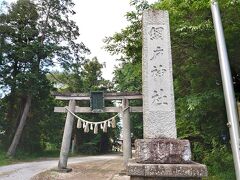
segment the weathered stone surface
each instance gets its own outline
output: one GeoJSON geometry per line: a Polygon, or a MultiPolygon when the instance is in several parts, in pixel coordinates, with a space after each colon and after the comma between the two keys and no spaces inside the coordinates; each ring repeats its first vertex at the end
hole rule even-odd
{"type": "Polygon", "coordinates": [[[207,177],[207,169],[205,165],[200,164],[192,162],[193,163],[187,164],[141,164],[134,162],[136,161],[132,161],[128,163],[127,172],[128,176],[144,177],[165,178],[193,178],[191,179],[198,178],[207,177]]]}
{"type": "Polygon", "coordinates": [[[190,144],[188,140],[168,139],[137,139],[135,142],[136,151],[135,152],[135,156],[136,162],[140,163],[153,164],[179,164],[183,163],[183,164],[192,162],[191,161],[191,151],[190,144]]]}
{"type": "Polygon", "coordinates": [[[167,11],[162,11],[148,10],[143,12],[143,57],[142,61],[143,66],[142,70],[143,74],[143,111],[144,133],[144,138],[176,138],[177,136],[176,129],[175,114],[174,93],[173,88],[172,65],[171,48],[170,41],[169,18],[167,11]]]}
{"type": "Polygon", "coordinates": [[[171,49],[170,40],[169,19],[167,11],[158,11],[149,9],[143,12],[143,18],[143,70],[142,68],[143,76],[143,117],[144,139],[136,141],[136,160],[128,163],[127,172],[132,180],[187,180],[200,179],[207,176],[207,169],[205,165],[203,165],[191,162],[191,155],[190,144],[188,140],[177,140],[174,97],[173,86],[171,49]]]}
{"type": "Polygon", "coordinates": [[[206,167],[205,165],[197,164],[159,164],[155,166],[153,166],[150,164],[145,166],[145,176],[156,177],[154,176],[158,176],[177,177],[198,177],[207,176],[206,171],[206,167]]]}
{"type": "Polygon", "coordinates": [[[65,173],[72,172],[72,168],[60,168],[62,169],[58,168],[56,169],[52,169],[52,171],[57,171],[58,172],[65,173]]]}
{"type": "Polygon", "coordinates": [[[132,174],[136,176],[145,176],[145,166],[144,168],[143,164],[134,163],[134,160],[133,162],[132,160],[133,163],[128,163],[127,168],[127,174],[130,175],[132,174]]]}
{"type": "Polygon", "coordinates": [[[175,178],[161,177],[146,177],[136,176],[132,176],[131,175],[130,180],[200,180],[203,178],[181,178],[177,177],[175,178]]]}

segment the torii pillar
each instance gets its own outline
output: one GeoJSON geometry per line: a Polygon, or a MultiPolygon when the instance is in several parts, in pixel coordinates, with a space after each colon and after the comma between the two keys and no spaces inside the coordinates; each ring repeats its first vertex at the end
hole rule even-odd
{"type": "MultiPolygon", "coordinates": [[[[68,155],[70,148],[72,132],[74,120],[74,116],[68,111],[65,124],[64,130],[62,143],[61,148],[59,161],[58,166],[58,170],[68,172],[72,170],[68,168],[67,167],[68,155]]],[[[69,103],[69,110],[72,112],[76,111],[75,110],[76,101],[74,100],[70,100],[69,103]]]]}

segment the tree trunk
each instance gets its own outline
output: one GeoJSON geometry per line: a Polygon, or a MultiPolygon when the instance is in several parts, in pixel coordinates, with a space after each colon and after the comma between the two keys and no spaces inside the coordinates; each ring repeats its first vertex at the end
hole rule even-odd
{"type": "MultiPolygon", "coordinates": [[[[16,92],[16,82],[15,82],[11,85],[10,90],[11,93],[7,97],[7,103],[8,101],[7,108],[7,112],[5,118],[5,120],[10,126],[7,127],[5,134],[6,134],[6,138],[4,138],[4,145],[9,146],[9,144],[12,138],[14,133],[16,130],[18,123],[19,118],[20,120],[20,116],[22,113],[22,109],[24,108],[18,107],[19,110],[17,112],[16,108],[17,110],[16,104],[18,104],[18,96],[16,92]]],[[[16,77],[19,73],[18,66],[18,61],[15,61],[15,62],[12,68],[13,68],[13,79],[16,79],[16,77]]],[[[21,104],[22,106],[22,103],[21,104]]]]}
{"type": "Polygon", "coordinates": [[[25,101],[22,97],[21,100],[17,100],[21,98],[19,98],[15,92],[13,95],[12,93],[8,99],[8,102],[7,113],[5,117],[5,120],[8,124],[5,134],[6,134],[4,139],[3,140],[5,146],[8,147],[10,146],[11,141],[13,138],[21,118],[21,116],[23,112],[25,103],[26,103],[26,99],[25,97],[25,101]]]}
{"type": "Polygon", "coordinates": [[[14,156],[16,151],[16,149],[19,143],[20,139],[22,135],[23,130],[25,126],[27,118],[27,114],[28,115],[31,104],[31,100],[32,100],[31,96],[27,96],[27,98],[24,109],[22,116],[20,120],[20,122],[17,129],[12,142],[11,145],[8,150],[7,155],[10,156],[14,156]]]}

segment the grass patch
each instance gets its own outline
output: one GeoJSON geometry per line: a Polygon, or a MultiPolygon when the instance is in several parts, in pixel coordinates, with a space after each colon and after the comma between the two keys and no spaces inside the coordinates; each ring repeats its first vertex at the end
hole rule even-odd
{"type": "Polygon", "coordinates": [[[59,157],[59,151],[57,150],[51,150],[40,152],[35,153],[31,153],[17,152],[15,156],[13,157],[9,157],[7,156],[5,151],[0,150],[0,166],[8,165],[11,164],[21,162],[27,162],[36,160],[40,160],[46,158],[55,158],[59,157]]]}
{"type": "Polygon", "coordinates": [[[6,152],[0,150],[0,166],[2,166],[14,163],[14,160],[13,159],[6,156],[6,152]]]}
{"type": "MultiPolygon", "coordinates": [[[[13,157],[9,157],[6,155],[6,151],[4,151],[0,149],[0,166],[2,166],[17,163],[24,162],[28,162],[42,160],[50,158],[59,158],[60,151],[58,150],[47,150],[40,152],[32,153],[28,153],[21,151],[17,151],[16,155],[13,157]]],[[[83,156],[87,156],[85,154],[81,153],[73,153],[75,154],[69,153],[69,157],[83,156]]]]}
{"type": "Polygon", "coordinates": [[[208,177],[208,178],[202,180],[236,180],[235,175],[234,173],[230,172],[225,172],[227,173],[222,172],[217,175],[213,176],[211,176],[208,177]]]}

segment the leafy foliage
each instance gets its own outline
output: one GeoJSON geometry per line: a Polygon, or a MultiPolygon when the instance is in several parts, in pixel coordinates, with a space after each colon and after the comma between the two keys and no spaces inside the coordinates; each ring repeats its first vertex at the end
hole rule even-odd
{"type": "Polygon", "coordinates": [[[136,6],[136,11],[133,11],[126,14],[126,17],[130,24],[129,26],[128,26],[119,33],[115,33],[112,37],[105,38],[104,42],[106,43],[105,49],[112,54],[118,54],[122,56],[117,60],[123,62],[114,72],[114,82],[117,86],[117,90],[124,92],[124,91],[128,91],[132,92],[141,91],[141,78],[142,74],[141,67],[141,52],[142,48],[141,29],[141,14],[143,10],[149,7],[146,1],[141,2],[143,3],[138,3],[138,1],[132,1],[130,5],[136,6]]]}
{"type": "MultiPolygon", "coordinates": [[[[224,104],[215,38],[209,1],[205,0],[194,1],[190,0],[163,0],[150,6],[144,0],[133,0],[131,3],[136,9],[125,15],[130,25],[104,40],[106,44],[105,49],[112,54],[122,56],[117,60],[122,63],[116,69],[113,83],[103,79],[101,72],[102,66],[96,58],[89,60],[85,58],[84,54],[90,51],[81,43],[74,43],[79,36],[79,30],[75,23],[70,19],[70,15],[74,15],[72,0],[20,0],[1,11],[0,18],[0,86],[6,96],[0,100],[0,144],[7,148],[19,123],[27,97],[31,96],[33,100],[28,116],[27,123],[20,144],[21,150],[31,152],[52,148],[59,149],[63,131],[64,119],[63,115],[53,113],[53,106],[66,106],[64,102],[56,102],[49,93],[55,90],[62,92],[74,92],[107,91],[114,90],[123,92],[128,91],[141,92],[142,88],[141,83],[142,68],[141,61],[142,57],[141,20],[142,11],[149,8],[168,10],[170,15],[172,48],[174,71],[174,81],[178,137],[189,139],[192,145],[193,159],[207,164],[210,173],[219,179],[223,178],[234,179],[232,159],[229,141],[229,134],[226,125],[227,121],[224,104]],[[63,72],[51,72],[53,66],[63,67],[63,72]],[[218,172],[225,172],[225,176],[218,172]]],[[[240,89],[240,67],[239,62],[240,16],[240,10],[239,1],[219,0],[229,55],[237,98],[239,99],[240,89]]],[[[87,134],[75,128],[73,132],[78,150],[82,152],[101,153],[111,150],[111,144],[117,140],[120,129],[114,130],[109,129],[109,133],[105,134],[101,132],[96,136],[91,132],[87,134]]],[[[133,139],[142,138],[142,114],[131,114],[133,139]]],[[[110,117],[114,114],[100,114],[92,115],[86,114],[80,116],[91,121],[100,121],[110,117]]],[[[141,102],[135,101],[130,105],[141,105],[141,102]]],[[[90,106],[85,102],[81,102],[79,106],[90,106]]]]}
{"type": "MultiPolygon", "coordinates": [[[[87,60],[81,65],[77,64],[73,64],[69,71],[61,72],[57,72],[49,74],[48,78],[53,82],[56,87],[58,87],[58,91],[63,93],[66,92],[83,92],[88,93],[92,91],[102,91],[106,92],[112,90],[112,83],[108,81],[103,79],[102,75],[102,71],[103,65],[99,63],[97,58],[95,57],[91,60],[87,60]]],[[[99,129],[98,134],[94,134],[91,130],[89,133],[84,133],[83,129],[76,129],[77,123],[75,121],[73,132],[73,139],[75,139],[76,150],[79,152],[89,154],[105,153],[112,150],[112,143],[117,140],[120,133],[119,128],[113,129],[109,128],[108,133],[104,133],[99,129]]],[[[79,114],[80,117],[89,121],[94,122],[105,120],[113,116],[113,113],[103,113],[99,114],[79,114]]],[[[78,106],[83,107],[90,107],[89,101],[78,101],[78,106]]],[[[114,106],[112,102],[105,102],[105,106],[114,106]]],[[[67,107],[67,104],[63,105],[67,107]]]]}
{"type": "MultiPolygon", "coordinates": [[[[115,33],[112,37],[108,37],[104,39],[105,44],[105,48],[110,54],[117,55],[121,55],[121,57],[116,60],[121,61],[121,64],[115,69],[114,74],[114,79],[113,81],[116,85],[116,90],[122,92],[141,92],[142,90],[142,46],[142,40],[141,35],[142,37],[141,25],[142,27],[141,17],[142,11],[150,7],[146,1],[131,1],[131,5],[136,7],[136,9],[126,14],[126,17],[130,24],[129,26],[128,26],[119,33],[115,33]]],[[[141,138],[143,134],[143,130],[142,114],[137,113],[131,116],[131,130],[133,133],[133,139],[141,138]]],[[[132,106],[133,105],[139,105],[139,102],[133,102],[132,106]]]]}
{"type": "Polygon", "coordinates": [[[89,51],[82,43],[79,44],[75,42],[79,35],[79,30],[75,23],[68,17],[76,12],[72,11],[74,4],[71,0],[66,1],[64,0],[44,0],[38,1],[24,0],[20,0],[6,7],[5,11],[1,11],[0,18],[0,70],[0,87],[6,92],[6,96],[1,101],[5,115],[1,121],[6,121],[2,136],[6,148],[9,145],[21,118],[27,97],[31,97],[33,103],[28,113],[27,126],[24,131],[21,142],[21,147],[33,151],[37,149],[41,149],[41,129],[38,124],[44,124],[43,122],[48,119],[51,114],[45,112],[52,112],[54,102],[49,93],[54,89],[52,85],[46,76],[50,69],[57,63],[65,69],[69,69],[71,63],[80,63],[85,60],[83,54],[89,51]]]}
{"type": "MultiPolygon", "coordinates": [[[[170,17],[171,39],[173,59],[174,84],[175,94],[178,138],[185,138],[191,140],[193,155],[193,160],[200,162],[205,162],[211,170],[210,173],[215,174],[221,171],[222,168],[229,169],[230,175],[233,169],[230,152],[229,135],[226,125],[227,121],[221,84],[222,84],[218,62],[218,56],[216,46],[215,35],[212,20],[209,0],[203,0],[195,1],[189,0],[164,0],[151,5],[152,8],[158,10],[168,10],[170,17]],[[218,168],[215,163],[210,163],[209,159],[217,161],[217,151],[213,150],[219,148],[224,156],[224,160],[229,163],[227,168],[219,163],[218,168]]],[[[141,90],[141,15],[143,10],[149,7],[145,1],[137,1],[131,1],[137,10],[127,14],[130,25],[121,31],[106,39],[106,50],[113,54],[123,53],[121,58],[122,64],[115,71],[115,82],[118,83],[117,90],[141,90]]],[[[240,93],[239,84],[239,76],[240,70],[237,62],[239,58],[239,41],[240,31],[239,10],[238,1],[231,1],[221,0],[219,1],[226,38],[232,69],[236,92],[240,93]]],[[[134,126],[139,127],[140,124],[136,121],[134,126]]]]}

